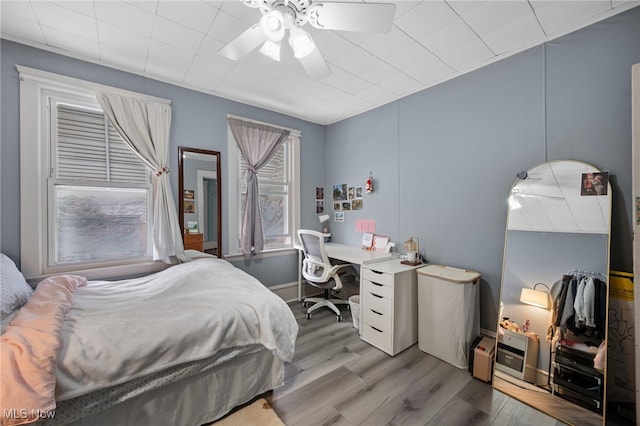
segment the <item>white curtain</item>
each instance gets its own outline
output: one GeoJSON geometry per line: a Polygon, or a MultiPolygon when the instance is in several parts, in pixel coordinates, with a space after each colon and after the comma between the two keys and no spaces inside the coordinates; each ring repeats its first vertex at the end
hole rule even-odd
{"type": "Polygon", "coordinates": [[[278,151],[284,141],[288,138],[290,131],[230,117],[228,120],[231,131],[240,151],[247,162],[247,193],[243,210],[240,245],[244,255],[260,253],[264,248],[264,239],[262,221],[260,211],[258,181],[257,173],[278,151]]]}
{"type": "Polygon", "coordinates": [[[154,171],[153,184],[153,259],[171,263],[174,256],[181,260],[185,258],[181,232],[176,208],[170,184],[168,163],[169,155],[169,140],[171,120],[171,109],[170,105],[145,99],[125,96],[113,93],[96,92],[97,99],[110,123],[118,132],[134,153],[154,171]]]}

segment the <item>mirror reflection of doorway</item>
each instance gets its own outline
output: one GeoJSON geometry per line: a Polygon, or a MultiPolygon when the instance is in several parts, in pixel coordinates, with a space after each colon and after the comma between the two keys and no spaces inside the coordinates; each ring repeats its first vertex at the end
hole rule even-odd
{"type": "Polygon", "coordinates": [[[197,170],[198,198],[204,201],[198,204],[198,220],[202,227],[201,231],[204,237],[204,252],[211,254],[216,255],[218,249],[217,245],[218,237],[217,233],[218,223],[217,211],[218,211],[217,201],[218,197],[217,190],[217,175],[216,171],[206,170],[197,170]]]}

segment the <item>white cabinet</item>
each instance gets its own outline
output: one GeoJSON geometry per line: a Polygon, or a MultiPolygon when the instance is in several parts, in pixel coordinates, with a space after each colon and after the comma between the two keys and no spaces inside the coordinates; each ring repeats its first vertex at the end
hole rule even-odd
{"type": "Polygon", "coordinates": [[[417,324],[417,275],[415,271],[416,267],[401,264],[399,259],[394,259],[363,265],[361,272],[361,319],[360,330],[362,339],[389,354],[394,355],[417,342],[418,331],[417,324]]]}

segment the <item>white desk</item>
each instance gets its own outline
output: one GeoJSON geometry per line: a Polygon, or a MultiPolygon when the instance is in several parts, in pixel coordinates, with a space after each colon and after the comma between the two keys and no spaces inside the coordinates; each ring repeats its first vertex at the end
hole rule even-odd
{"type": "MultiPolygon", "coordinates": [[[[362,266],[362,265],[390,259],[394,257],[393,254],[375,251],[365,250],[359,247],[351,246],[338,243],[329,242],[324,244],[328,257],[338,260],[362,266]]],[[[295,245],[294,248],[298,249],[298,301],[303,301],[302,288],[302,262],[304,257],[304,253],[301,245],[295,245]]]]}

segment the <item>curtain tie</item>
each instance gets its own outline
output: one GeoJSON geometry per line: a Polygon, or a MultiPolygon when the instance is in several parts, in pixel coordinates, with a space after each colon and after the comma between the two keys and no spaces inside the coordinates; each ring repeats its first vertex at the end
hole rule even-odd
{"type": "Polygon", "coordinates": [[[257,174],[257,170],[252,166],[251,165],[247,165],[247,170],[248,170],[254,173],[255,174],[257,174]]]}
{"type": "Polygon", "coordinates": [[[165,166],[164,165],[161,169],[156,171],[155,173],[156,177],[158,177],[162,175],[164,173],[169,173],[169,169],[165,166]]]}

